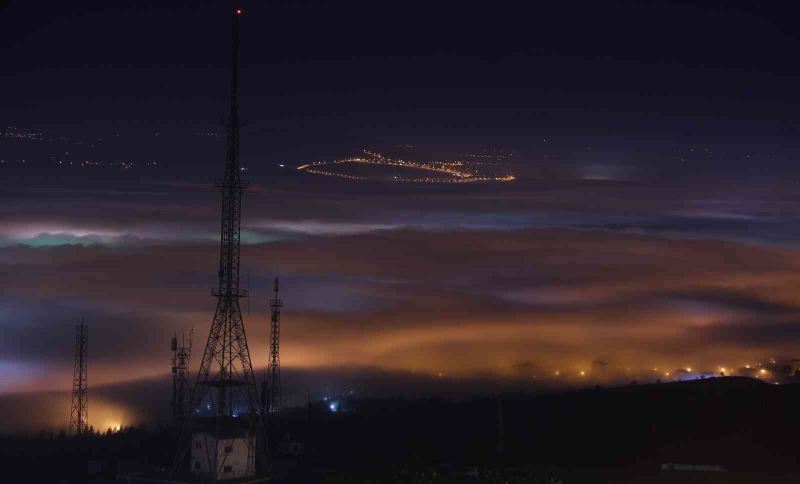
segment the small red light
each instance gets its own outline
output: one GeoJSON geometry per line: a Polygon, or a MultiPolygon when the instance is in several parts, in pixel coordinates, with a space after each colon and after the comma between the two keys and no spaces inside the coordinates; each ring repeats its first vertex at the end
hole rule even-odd
{"type": "Polygon", "coordinates": [[[243,12],[242,9],[237,9],[236,8],[235,13],[237,16],[241,16],[243,12]]]}

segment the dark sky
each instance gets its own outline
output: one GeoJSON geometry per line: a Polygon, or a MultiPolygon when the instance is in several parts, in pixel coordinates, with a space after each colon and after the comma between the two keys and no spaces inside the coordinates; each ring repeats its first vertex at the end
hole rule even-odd
{"type": "MultiPolygon", "coordinates": [[[[328,142],[391,136],[422,137],[433,136],[482,137],[486,142],[511,136],[630,136],[679,141],[715,138],[721,141],[744,135],[772,143],[777,135],[795,139],[799,68],[792,55],[800,48],[794,8],[773,2],[679,2],[651,1],[485,3],[477,2],[244,2],[242,112],[249,131],[262,135],[250,148],[265,153],[328,142]]],[[[114,125],[214,125],[225,112],[229,40],[227,18],[232,2],[114,2],[81,2],[80,6],[59,3],[11,2],[0,16],[0,42],[4,63],[1,105],[4,119],[20,125],[89,124],[99,130],[114,125]]]]}
{"type": "MultiPolygon", "coordinates": [[[[360,374],[373,378],[358,391],[379,387],[374,381],[461,378],[467,387],[502,377],[530,383],[651,380],[767,365],[797,358],[800,314],[800,171],[797,121],[800,47],[794,9],[775,2],[531,2],[525,7],[494,2],[242,2],[242,163],[252,184],[244,197],[242,264],[253,297],[245,318],[257,368],[266,363],[266,301],[273,276],[282,275],[285,303],[282,362],[318,394],[360,374]],[[365,146],[415,145],[421,158],[439,153],[514,152],[501,166],[518,176],[514,182],[455,186],[349,181],[297,172],[299,162],[338,158],[365,146]]],[[[0,12],[0,271],[7,279],[0,292],[0,393],[66,389],[70,385],[73,325],[83,316],[90,327],[90,386],[167,377],[169,336],[192,327],[201,345],[210,325],[218,250],[219,201],[212,182],[221,175],[225,147],[218,119],[227,113],[231,2],[115,2],[24,2],[5,3],[0,12]],[[138,162],[133,169],[80,167],[80,160],[138,162]],[[9,137],[8,125],[45,135],[35,139],[9,137]]],[[[134,418],[120,399],[96,418],[134,418]]],[[[301,397],[307,391],[296,381],[289,385],[301,397]]]]}

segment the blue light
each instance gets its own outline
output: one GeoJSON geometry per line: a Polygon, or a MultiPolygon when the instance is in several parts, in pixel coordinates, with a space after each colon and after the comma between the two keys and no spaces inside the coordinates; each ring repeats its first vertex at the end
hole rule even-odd
{"type": "Polygon", "coordinates": [[[336,412],[338,411],[339,403],[337,402],[332,402],[329,404],[329,408],[331,412],[336,412]]]}

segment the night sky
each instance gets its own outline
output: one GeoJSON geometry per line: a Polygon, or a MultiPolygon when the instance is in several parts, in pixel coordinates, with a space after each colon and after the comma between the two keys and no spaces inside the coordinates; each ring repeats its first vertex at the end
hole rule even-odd
{"type": "MultiPolygon", "coordinates": [[[[799,31],[795,9],[757,1],[711,2],[532,2],[527,6],[462,2],[242,2],[241,162],[250,185],[243,202],[242,284],[255,296],[242,304],[255,366],[266,365],[267,303],[272,277],[280,274],[285,304],[281,362],[304,383],[286,381],[294,397],[347,389],[358,375],[370,375],[355,390],[367,394],[398,378],[409,393],[415,377],[482,392],[486,381],[578,386],[596,382],[665,379],[786,362],[800,356],[800,226],[799,31]],[[300,163],[345,157],[364,147],[391,147],[411,144],[421,158],[502,153],[502,168],[518,176],[514,182],[454,186],[350,181],[297,172],[300,163]]],[[[132,380],[167,381],[172,333],[195,328],[195,368],[213,315],[219,238],[219,197],[212,184],[223,174],[224,138],[219,119],[228,113],[231,2],[169,2],[18,2],[0,6],[0,270],[0,394],[54,391],[65,400],[71,381],[74,326],[83,318],[90,327],[89,388],[132,380]]],[[[148,419],[123,398],[90,407],[90,422],[148,419]]],[[[67,403],[52,410],[39,424],[66,425],[67,403]]]]}

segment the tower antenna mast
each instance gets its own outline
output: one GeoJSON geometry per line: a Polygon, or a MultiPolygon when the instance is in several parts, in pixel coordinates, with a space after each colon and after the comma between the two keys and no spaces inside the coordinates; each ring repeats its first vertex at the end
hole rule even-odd
{"type": "Polygon", "coordinates": [[[78,435],[88,432],[87,367],[88,328],[83,321],[76,328],[76,333],[72,396],[69,432],[74,435],[78,435]]]}
{"type": "Polygon", "coordinates": [[[270,353],[266,376],[268,381],[266,382],[269,393],[267,404],[266,413],[272,415],[280,411],[281,405],[280,353],[279,349],[280,335],[280,320],[281,310],[283,303],[279,296],[279,279],[276,277],[274,281],[274,298],[270,299],[269,303],[271,310],[270,343],[270,353]]]}
{"type": "Polygon", "coordinates": [[[173,392],[171,403],[173,412],[173,423],[180,426],[184,421],[188,414],[189,384],[189,367],[191,354],[192,340],[192,331],[190,329],[188,346],[185,337],[185,333],[183,333],[179,344],[176,334],[171,339],[172,360],[173,392]]]}
{"type": "Polygon", "coordinates": [[[226,128],[226,156],[223,180],[217,185],[221,194],[221,230],[217,288],[211,292],[218,300],[193,390],[190,407],[193,417],[184,430],[173,470],[185,464],[185,452],[191,448],[190,470],[214,481],[228,478],[253,476],[256,472],[256,460],[262,471],[269,471],[266,435],[259,406],[259,399],[239,301],[248,294],[240,289],[240,247],[242,194],[247,185],[240,179],[239,148],[239,27],[242,9],[234,9],[232,17],[232,51],[230,113],[226,128]],[[192,441],[191,446],[186,439],[190,434],[192,441]]]}

